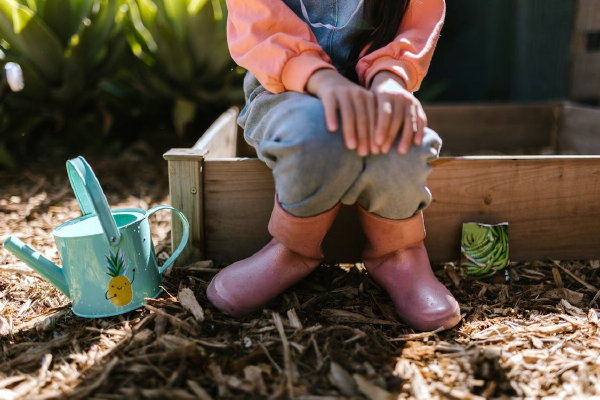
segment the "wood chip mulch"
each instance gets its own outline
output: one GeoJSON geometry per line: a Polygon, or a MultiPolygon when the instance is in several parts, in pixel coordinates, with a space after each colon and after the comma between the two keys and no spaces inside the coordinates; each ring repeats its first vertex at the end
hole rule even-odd
{"type": "MultiPolygon", "coordinates": [[[[164,282],[165,293],[141,309],[115,318],[85,319],[72,315],[67,298],[5,250],[0,248],[0,399],[263,399],[395,399],[580,398],[600,396],[600,326],[598,310],[600,298],[600,260],[591,261],[512,263],[509,281],[468,281],[453,263],[437,267],[438,277],[449,286],[461,304],[464,320],[457,328],[443,332],[414,332],[398,320],[387,297],[358,266],[324,266],[257,315],[241,319],[228,318],[208,304],[204,291],[216,270],[208,260],[173,269],[164,282]]],[[[13,233],[55,262],[59,262],[51,234],[53,227],[80,215],[63,165],[36,167],[15,176],[0,172],[0,242],[13,233]]],[[[90,160],[112,207],[136,207],[144,209],[168,202],[166,164],[156,157],[150,162],[143,146],[114,159],[90,160]]],[[[161,261],[169,255],[169,213],[159,213],[152,221],[153,239],[161,261]]]]}

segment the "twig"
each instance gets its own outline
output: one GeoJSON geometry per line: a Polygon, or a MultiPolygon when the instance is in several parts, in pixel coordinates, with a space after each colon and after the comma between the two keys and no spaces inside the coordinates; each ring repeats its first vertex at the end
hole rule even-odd
{"type": "Polygon", "coordinates": [[[570,271],[566,268],[562,266],[558,262],[553,260],[553,263],[558,267],[564,272],[582,285],[591,290],[595,292],[597,292],[599,289],[580,278],[572,272],[570,271]]]}
{"type": "Polygon", "coordinates": [[[388,340],[390,342],[405,341],[428,338],[431,336],[436,334],[444,329],[443,326],[432,331],[425,332],[412,334],[408,334],[396,337],[388,340]]]}
{"type": "Polygon", "coordinates": [[[193,331],[194,329],[190,324],[158,308],[152,306],[148,304],[145,304],[144,307],[150,311],[163,316],[170,320],[174,325],[179,326],[189,331],[193,331]]]}
{"type": "Polygon", "coordinates": [[[117,357],[115,357],[105,365],[104,369],[100,375],[97,379],[93,380],[93,383],[78,390],[72,393],[67,397],[70,399],[79,399],[86,398],[106,380],[112,370],[116,365],[120,359],[117,357]]]}
{"type": "Polygon", "coordinates": [[[258,342],[258,345],[263,351],[269,360],[271,362],[278,372],[279,373],[281,373],[283,371],[281,367],[275,362],[267,348],[260,342],[258,342]]]}
{"type": "Polygon", "coordinates": [[[294,398],[293,387],[293,382],[294,378],[293,373],[293,366],[292,364],[289,343],[285,334],[285,333],[281,317],[278,313],[274,312],[272,314],[273,320],[280,336],[282,341],[284,361],[284,365],[286,376],[286,380],[289,398],[294,398]]]}

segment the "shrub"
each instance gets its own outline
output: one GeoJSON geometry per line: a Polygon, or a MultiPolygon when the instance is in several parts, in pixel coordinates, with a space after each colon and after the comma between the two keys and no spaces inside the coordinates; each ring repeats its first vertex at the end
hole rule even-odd
{"type": "Polygon", "coordinates": [[[182,133],[186,125],[192,121],[197,112],[198,107],[209,105],[222,108],[242,99],[240,73],[231,59],[227,48],[226,37],[226,8],[223,1],[215,0],[127,0],[128,9],[126,21],[126,35],[132,52],[141,61],[135,65],[132,83],[147,98],[171,102],[174,126],[178,133],[182,133]]]}
{"type": "Polygon", "coordinates": [[[208,120],[233,102],[241,101],[241,73],[234,65],[228,53],[225,35],[226,8],[221,0],[0,0],[0,167],[14,167],[16,161],[25,155],[49,157],[88,151],[115,152],[127,142],[139,137],[147,127],[166,126],[169,131],[181,134],[197,119],[208,120]],[[20,91],[18,85],[20,69],[24,85],[20,91]]]}
{"type": "Polygon", "coordinates": [[[14,165],[14,158],[40,148],[52,152],[78,142],[98,142],[102,132],[108,132],[113,118],[106,106],[108,93],[102,91],[101,81],[118,67],[126,48],[117,19],[119,3],[113,0],[0,0],[0,71],[15,62],[22,69],[24,89],[15,93],[4,85],[0,89],[1,108],[0,145],[5,151],[0,153],[0,164],[14,165]],[[61,142],[49,140],[58,135],[61,142]],[[56,145],[47,147],[48,141],[56,145]]]}

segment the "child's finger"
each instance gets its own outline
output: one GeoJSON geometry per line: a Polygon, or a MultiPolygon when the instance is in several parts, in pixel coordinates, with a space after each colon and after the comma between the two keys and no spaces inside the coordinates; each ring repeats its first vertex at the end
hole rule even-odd
{"type": "Polygon", "coordinates": [[[369,153],[368,132],[368,119],[365,101],[360,95],[352,97],[352,102],[354,109],[354,118],[356,125],[356,134],[358,141],[358,145],[357,147],[359,156],[365,156],[369,153]]]}
{"type": "Polygon", "coordinates": [[[418,129],[415,135],[414,140],[415,145],[419,146],[423,143],[422,142],[424,135],[424,130],[426,126],[427,122],[427,118],[422,108],[423,107],[417,106],[417,123],[418,129]]]}
{"type": "Polygon", "coordinates": [[[384,145],[387,141],[389,128],[392,118],[393,108],[392,102],[387,99],[381,99],[377,98],[377,112],[375,133],[374,134],[375,144],[383,149],[384,145]]]}
{"type": "Polygon", "coordinates": [[[402,130],[402,136],[399,143],[398,148],[398,152],[401,154],[406,154],[408,151],[413,138],[414,132],[413,122],[411,114],[411,108],[408,104],[404,109],[404,118],[402,130]]]}
{"type": "Polygon", "coordinates": [[[376,117],[375,104],[375,100],[373,96],[371,96],[366,99],[366,110],[369,121],[368,128],[368,138],[370,149],[371,154],[380,154],[380,146],[376,144],[375,139],[376,117]]]}
{"type": "Polygon", "coordinates": [[[324,98],[323,97],[322,101],[324,109],[327,131],[334,132],[338,130],[338,125],[337,110],[338,106],[336,98],[333,96],[328,96],[324,98]]]}
{"type": "Polygon", "coordinates": [[[357,148],[357,140],[356,136],[355,125],[354,110],[350,99],[343,97],[337,97],[337,102],[339,106],[341,116],[342,130],[344,138],[347,148],[353,150],[357,148]]]}
{"type": "Polygon", "coordinates": [[[383,146],[386,154],[389,152],[393,144],[397,137],[400,133],[400,130],[404,120],[404,101],[400,98],[395,98],[392,104],[393,104],[392,118],[388,127],[388,131],[386,134],[386,141],[383,146]]]}

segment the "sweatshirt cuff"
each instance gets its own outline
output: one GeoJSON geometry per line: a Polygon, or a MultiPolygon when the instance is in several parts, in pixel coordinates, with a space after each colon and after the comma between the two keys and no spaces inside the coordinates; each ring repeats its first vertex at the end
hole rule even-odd
{"type": "Polygon", "coordinates": [[[407,90],[411,92],[418,91],[420,84],[416,69],[408,62],[398,60],[392,57],[382,57],[375,60],[372,65],[367,68],[362,79],[364,87],[370,87],[372,80],[376,74],[382,71],[388,71],[395,74],[405,82],[407,90]]]}
{"type": "Polygon", "coordinates": [[[318,52],[312,51],[305,51],[287,61],[282,71],[281,78],[282,83],[286,90],[294,91],[302,93],[306,93],[306,85],[309,78],[316,70],[323,69],[335,69],[335,67],[320,57],[318,52]]]}

